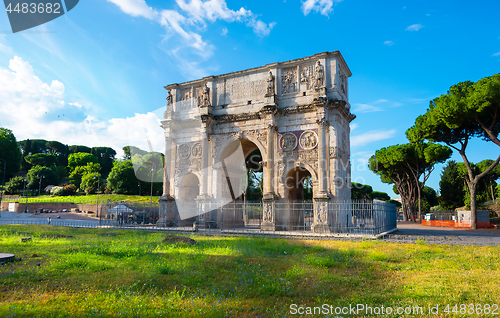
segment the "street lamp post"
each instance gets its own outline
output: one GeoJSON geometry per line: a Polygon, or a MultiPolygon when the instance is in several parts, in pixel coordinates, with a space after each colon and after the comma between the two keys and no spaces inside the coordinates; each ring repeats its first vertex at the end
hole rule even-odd
{"type": "MultiPolygon", "coordinates": [[[[26,180],[27,182],[26,178],[23,178],[23,191],[25,198],[25,211],[23,212],[27,213],[27,209],[28,199],[26,192],[26,180]]],[[[29,182],[28,185],[30,184],[29,182]]]]}
{"type": "Polygon", "coordinates": [[[153,186],[153,180],[155,168],[156,168],[154,164],[152,164],[151,173],[151,194],[150,203],[151,211],[153,215],[152,218],[152,223],[154,219],[155,217],[155,216],[153,212],[152,202],[153,186]]]}
{"type": "Polygon", "coordinates": [[[45,179],[45,176],[38,176],[39,178],[39,189],[38,196],[42,195],[41,194],[41,182],[44,177],[45,179]]]}
{"type": "MultiPolygon", "coordinates": [[[[1,205],[1,203],[3,198],[4,186],[5,188],[4,184],[5,178],[6,164],[6,160],[1,158],[0,157],[0,161],[3,161],[4,163],[3,173],[2,184],[2,191],[0,193],[0,207],[1,205]]],[[[1,210],[1,207],[0,208],[1,210]]]]}
{"type": "MultiPolygon", "coordinates": [[[[96,216],[99,217],[99,193],[100,183],[100,179],[101,178],[97,177],[98,183],[98,186],[96,192],[97,195],[96,210],[97,208],[96,212],[96,216]]],[[[96,177],[94,177],[94,179],[95,181],[96,177]]]]}

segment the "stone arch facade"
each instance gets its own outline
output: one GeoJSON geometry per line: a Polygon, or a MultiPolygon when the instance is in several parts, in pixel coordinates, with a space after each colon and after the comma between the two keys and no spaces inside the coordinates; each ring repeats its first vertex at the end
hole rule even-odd
{"type": "Polygon", "coordinates": [[[347,201],[350,197],[350,155],[349,124],[355,117],[350,111],[347,80],[351,73],[340,52],[334,51],[222,75],[208,77],[183,83],[165,86],[168,92],[166,110],[161,125],[165,132],[165,163],[163,201],[178,200],[176,188],[181,177],[189,172],[196,174],[200,181],[200,194],[197,201],[226,202],[221,196],[220,186],[230,173],[237,174],[238,167],[231,167],[235,171],[227,171],[221,156],[232,143],[239,140],[243,149],[247,140],[261,152],[264,179],[263,192],[265,202],[285,201],[284,184],[284,175],[298,165],[308,170],[313,178],[315,202],[323,202],[334,199],[347,201]]]}

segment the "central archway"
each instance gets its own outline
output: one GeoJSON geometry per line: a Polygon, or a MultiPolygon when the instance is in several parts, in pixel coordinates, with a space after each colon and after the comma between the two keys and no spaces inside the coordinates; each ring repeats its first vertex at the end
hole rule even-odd
{"type": "Polygon", "coordinates": [[[277,222],[280,226],[280,230],[288,231],[299,230],[309,230],[313,220],[313,206],[312,202],[313,192],[313,182],[311,173],[305,167],[300,165],[293,168],[286,174],[284,185],[285,185],[285,198],[286,202],[283,207],[277,214],[278,222],[277,222]]]}
{"type": "Polygon", "coordinates": [[[262,195],[262,179],[263,171],[261,163],[262,159],[260,147],[250,140],[242,137],[233,140],[226,145],[223,149],[220,156],[220,163],[216,165],[218,174],[216,187],[217,200],[222,203],[224,214],[224,224],[230,227],[253,226],[259,226],[262,220],[262,209],[261,205],[262,195]]]}
{"type": "Polygon", "coordinates": [[[313,188],[312,177],[311,173],[305,168],[300,166],[294,168],[289,171],[285,178],[285,197],[286,201],[291,202],[296,202],[311,201],[312,199],[313,188]]]}

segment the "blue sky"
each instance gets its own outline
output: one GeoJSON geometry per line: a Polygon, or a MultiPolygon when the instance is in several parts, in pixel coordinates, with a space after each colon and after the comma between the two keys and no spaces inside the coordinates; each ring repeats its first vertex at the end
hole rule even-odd
{"type": "MultiPolygon", "coordinates": [[[[375,190],[384,191],[393,196],[391,185],[382,184],[377,177],[366,169],[366,161],[378,148],[406,142],[404,133],[426,109],[431,99],[445,93],[452,84],[467,80],[474,81],[500,72],[500,1],[405,1],[331,0],[283,1],[179,0],[175,1],[143,0],[84,0],[64,16],[32,29],[12,34],[6,12],[0,12],[0,126],[12,129],[18,139],[41,138],[91,146],[111,146],[118,151],[129,143],[141,145],[147,135],[156,150],[161,150],[161,129],[157,127],[157,114],[161,116],[167,95],[162,86],[210,75],[215,75],[306,56],[321,52],[340,50],[352,72],[349,96],[353,114],[358,115],[351,125],[352,180],[372,185],[375,190]]],[[[499,147],[476,139],[469,147],[470,160],[475,162],[498,157],[499,147]]],[[[429,179],[429,185],[438,190],[440,165],[429,179]]],[[[454,153],[453,158],[461,162],[459,155],[454,153]]]]}

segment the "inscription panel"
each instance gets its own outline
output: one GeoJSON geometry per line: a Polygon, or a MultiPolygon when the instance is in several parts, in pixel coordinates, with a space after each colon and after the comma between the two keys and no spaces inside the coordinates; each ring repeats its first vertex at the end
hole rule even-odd
{"type": "Polygon", "coordinates": [[[217,83],[217,87],[218,105],[228,105],[233,103],[249,101],[250,100],[263,99],[266,93],[268,84],[267,81],[266,73],[261,73],[257,74],[254,74],[242,77],[229,78],[217,83]]]}

